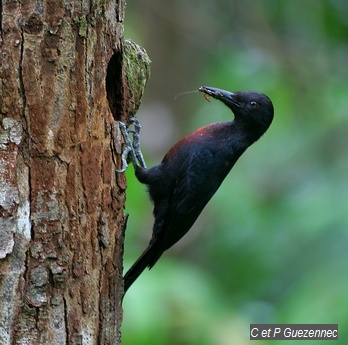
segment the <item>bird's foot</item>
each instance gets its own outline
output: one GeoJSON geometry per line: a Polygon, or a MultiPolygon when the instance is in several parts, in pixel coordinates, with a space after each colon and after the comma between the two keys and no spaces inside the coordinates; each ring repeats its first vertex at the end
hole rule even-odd
{"type": "Polygon", "coordinates": [[[133,135],[133,149],[136,157],[141,167],[146,168],[146,164],[141,151],[140,144],[140,136],[141,126],[138,120],[134,117],[130,118],[130,119],[134,124],[134,131],[132,131],[133,135]]]}
{"type": "Polygon", "coordinates": [[[128,167],[128,158],[132,162],[134,166],[140,166],[146,169],[146,165],[140,148],[140,134],[141,126],[138,120],[134,117],[129,119],[134,125],[134,130],[127,130],[126,126],[122,121],[118,121],[121,133],[124,139],[124,144],[125,146],[121,157],[122,163],[122,168],[115,171],[119,173],[125,172],[128,167]],[[133,143],[129,135],[131,132],[133,135],[133,143]]]}
{"type": "Polygon", "coordinates": [[[124,139],[124,149],[121,156],[122,165],[121,169],[116,170],[116,172],[120,173],[125,172],[128,167],[128,156],[130,156],[130,160],[131,160],[133,164],[136,163],[136,160],[131,140],[128,133],[126,125],[122,122],[118,120],[120,130],[122,135],[124,139]]]}

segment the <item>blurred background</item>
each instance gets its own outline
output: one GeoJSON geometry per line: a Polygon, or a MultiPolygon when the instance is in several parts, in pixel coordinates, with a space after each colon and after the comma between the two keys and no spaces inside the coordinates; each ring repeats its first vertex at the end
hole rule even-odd
{"type": "MultiPolygon", "coordinates": [[[[274,344],[268,341],[249,341],[249,327],[250,323],[339,323],[339,340],[334,344],[348,344],[348,149],[348,2],[344,0],[246,0],[242,1],[232,0],[129,0],[126,11],[125,38],[133,40],[146,49],[152,61],[151,74],[140,109],[137,115],[142,125],[142,149],[149,167],[159,163],[169,148],[183,136],[206,124],[231,119],[232,113],[218,101],[207,102],[201,93],[193,93],[176,97],[182,93],[206,85],[234,91],[257,91],[267,94],[275,104],[275,119],[267,133],[242,156],[186,237],[164,255],[151,271],[145,271],[124,297],[123,345],[187,345],[274,344]]],[[[153,222],[151,205],[144,186],[137,181],[132,167],[127,172],[128,185],[126,211],[130,214],[125,243],[125,271],[130,267],[146,247],[151,236],[153,222]]],[[[287,340],[286,345],[299,343],[287,340]]]]}

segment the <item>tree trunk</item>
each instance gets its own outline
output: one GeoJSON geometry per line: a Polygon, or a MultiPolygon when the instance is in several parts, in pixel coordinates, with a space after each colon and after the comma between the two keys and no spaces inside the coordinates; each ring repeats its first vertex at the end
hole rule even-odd
{"type": "Polygon", "coordinates": [[[1,0],[0,5],[0,74],[0,321],[0,344],[119,344],[123,288],[122,273],[123,233],[126,220],[123,211],[125,199],[126,182],[123,174],[116,174],[115,169],[120,168],[121,136],[115,120],[125,120],[137,110],[145,83],[143,79],[130,88],[126,71],[128,60],[124,58],[123,26],[124,0],[87,1],[49,0],[1,0]]]}

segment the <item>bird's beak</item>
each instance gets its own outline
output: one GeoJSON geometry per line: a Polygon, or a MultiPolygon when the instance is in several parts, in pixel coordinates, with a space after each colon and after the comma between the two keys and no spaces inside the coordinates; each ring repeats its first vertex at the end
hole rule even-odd
{"type": "Polygon", "coordinates": [[[240,104],[236,99],[236,94],[231,92],[215,88],[203,86],[199,87],[198,91],[202,92],[209,96],[211,96],[216,99],[221,101],[225,104],[232,109],[236,107],[240,108],[240,104]]]}

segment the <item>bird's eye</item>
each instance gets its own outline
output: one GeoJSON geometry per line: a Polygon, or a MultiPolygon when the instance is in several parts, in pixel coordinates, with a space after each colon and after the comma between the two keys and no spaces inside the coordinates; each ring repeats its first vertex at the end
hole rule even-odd
{"type": "Polygon", "coordinates": [[[252,102],[251,100],[250,105],[252,108],[256,108],[258,106],[257,102],[253,101],[252,102]]]}

